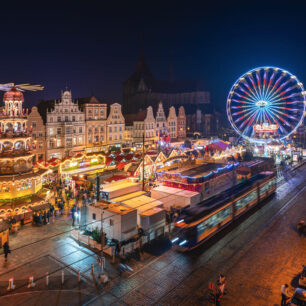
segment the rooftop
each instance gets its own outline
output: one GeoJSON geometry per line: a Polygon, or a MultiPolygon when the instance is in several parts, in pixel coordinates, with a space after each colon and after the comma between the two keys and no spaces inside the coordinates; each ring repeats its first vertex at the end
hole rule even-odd
{"type": "Polygon", "coordinates": [[[189,198],[195,196],[199,195],[199,193],[197,192],[186,190],[176,188],[165,186],[159,186],[154,188],[153,189],[153,190],[163,192],[170,194],[176,194],[176,195],[189,198]]]}
{"type": "Polygon", "coordinates": [[[179,174],[182,176],[197,177],[201,177],[207,174],[220,168],[224,167],[224,164],[218,163],[204,163],[206,164],[196,165],[195,165],[187,167],[175,168],[171,170],[165,171],[166,172],[170,174],[179,174]]]}

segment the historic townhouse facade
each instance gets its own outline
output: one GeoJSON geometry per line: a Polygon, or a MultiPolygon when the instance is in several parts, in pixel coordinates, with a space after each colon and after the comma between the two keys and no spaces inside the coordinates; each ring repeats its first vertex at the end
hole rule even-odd
{"type": "Polygon", "coordinates": [[[79,99],[78,102],[85,114],[85,136],[86,152],[90,153],[91,152],[98,152],[104,150],[107,143],[107,104],[102,104],[97,98],[93,97],[79,99]]]}
{"type": "Polygon", "coordinates": [[[177,138],[177,120],[176,111],[174,107],[172,105],[169,110],[169,114],[167,120],[167,127],[168,133],[172,140],[177,138]]]}
{"type": "Polygon", "coordinates": [[[124,117],[122,113],[122,108],[120,104],[119,103],[115,103],[110,105],[110,111],[107,120],[107,144],[109,145],[120,144],[124,141],[125,121],[124,117]]]}
{"type": "Polygon", "coordinates": [[[159,102],[157,111],[156,116],[156,136],[159,136],[157,137],[164,135],[167,131],[167,121],[163,106],[162,102],[159,102]]]}
{"type": "Polygon", "coordinates": [[[153,143],[157,139],[156,134],[156,123],[153,112],[153,108],[150,106],[145,110],[140,111],[136,114],[131,114],[125,115],[126,123],[126,129],[132,131],[132,143],[142,143],[144,138],[145,143],[153,143]]]}
{"type": "Polygon", "coordinates": [[[47,110],[46,119],[46,139],[48,155],[47,159],[53,158],[53,157],[61,159],[67,156],[70,156],[85,151],[85,115],[79,108],[78,104],[72,101],[71,91],[66,90],[66,91],[62,93],[60,101],[54,101],[53,105],[51,105],[51,109],[47,110]]]}
{"type": "Polygon", "coordinates": [[[185,139],[186,137],[186,117],[185,110],[183,106],[180,106],[179,109],[177,119],[177,137],[180,139],[185,139]]]}
{"type": "Polygon", "coordinates": [[[38,109],[35,105],[33,108],[32,106],[31,112],[28,117],[27,123],[27,127],[28,131],[31,131],[32,141],[33,141],[32,148],[32,152],[34,155],[34,161],[45,161],[47,149],[46,146],[46,129],[42,118],[38,111],[38,109]]]}

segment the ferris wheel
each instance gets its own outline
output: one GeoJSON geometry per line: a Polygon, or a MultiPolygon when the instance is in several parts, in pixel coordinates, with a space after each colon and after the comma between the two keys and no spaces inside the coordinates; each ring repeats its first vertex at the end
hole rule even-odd
{"type": "Polygon", "coordinates": [[[305,110],[306,100],[303,84],[293,75],[287,71],[273,67],[261,67],[249,71],[238,79],[232,87],[227,99],[227,115],[234,130],[243,137],[253,142],[264,143],[274,139],[284,139],[294,132],[302,122],[305,110]]]}

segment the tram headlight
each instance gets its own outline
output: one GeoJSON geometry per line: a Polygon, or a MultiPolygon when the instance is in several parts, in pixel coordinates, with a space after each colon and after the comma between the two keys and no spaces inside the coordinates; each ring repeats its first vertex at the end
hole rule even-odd
{"type": "Polygon", "coordinates": [[[180,239],[177,237],[173,239],[172,238],[171,243],[174,243],[180,239]]]}
{"type": "Polygon", "coordinates": [[[186,242],[187,244],[187,240],[183,240],[183,241],[179,243],[179,246],[183,246],[186,242]]]}

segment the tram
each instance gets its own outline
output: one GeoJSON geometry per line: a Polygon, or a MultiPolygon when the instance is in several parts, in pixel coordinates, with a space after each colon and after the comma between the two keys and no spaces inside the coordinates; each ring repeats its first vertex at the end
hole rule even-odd
{"type": "Polygon", "coordinates": [[[183,209],[180,216],[174,223],[174,229],[172,233],[173,237],[171,241],[174,249],[181,251],[187,251],[195,248],[213,236],[249,210],[274,193],[276,189],[276,176],[274,172],[262,172],[241,183],[234,186],[215,196],[203,201],[195,206],[183,209]]]}

